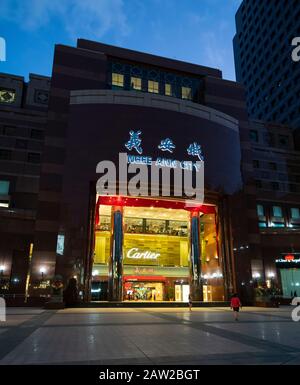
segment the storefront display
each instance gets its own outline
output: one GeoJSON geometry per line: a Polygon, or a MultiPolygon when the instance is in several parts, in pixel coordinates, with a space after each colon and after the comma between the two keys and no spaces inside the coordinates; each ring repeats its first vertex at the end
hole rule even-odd
{"type": "MultiPolygon", "coordinates": [[[[145,207],[126,206],[122,208],[122,272],[122,300],[129,301],[178,301],[187,302],[190,293],[191,275],[191,215],[189,211],[181,208],[174,209],[174,202],[167,207],[167,202],[162,202],[163,207],[155,207],[150,204],[145,207]]],[[[224,286],[218,250],[217,233],[215,210],[212,205],[202,211],[208,211],[208,213],[199,211],[195,214],[199,220],[199,249],[201,253],[199,261],[201,268],[201,280],[203,286],[201,295],[204,301],[224,301],[224,286]]],[[[114,243],[114,227],[112,223],[114,205],[103,204],[98,206],[98,221],[95,234],[95,248],[93,272],[93,286],[98,281],[109,281],[111,252],[111,248],[114,243]]]]}

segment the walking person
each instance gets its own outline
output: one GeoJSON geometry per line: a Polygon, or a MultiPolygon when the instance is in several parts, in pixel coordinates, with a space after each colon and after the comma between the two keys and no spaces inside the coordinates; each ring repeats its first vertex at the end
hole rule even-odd
{"type": "Polygon", "coordinates": [[[190,293],[188,299],[189,306],[189,310],[192,311],[192,297],[190,293]]]}
{"type": "Polygon", "coordinates": [[[238,315],[239,311],[242,306],[241,302],[237,294],[236,293],[232,296],[231,301],[231,306],[230,304],[232,311],[233,309],[235,321],[238,321],[238,315]]]}

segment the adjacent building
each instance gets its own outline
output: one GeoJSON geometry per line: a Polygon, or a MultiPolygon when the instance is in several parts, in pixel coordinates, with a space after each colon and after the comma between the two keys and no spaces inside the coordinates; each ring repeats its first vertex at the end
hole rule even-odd
{"type": "Polygon", "coordinates": [[[50,84],[50,78],[33,74],[29,74],[29,83],[25,82],[24,78],[14,75],[0,74],[0,235],[0,264],[1,290],[6,293],[24,295],[29,282],[30,259],[32,254],[39,188],[39,181],[44,141],[44,135],[47,118],[48,103],[50,84]]]}
{"type": "Polygon", "coordinates": [[[258,221],[259,225],[261,253],[261,261],[254,261],[254,279],[260,283],[267,282],[269,286],[274,282],[282,288],[284,297],[290,297],[295,294],[299,295],[300,278],[299,261],[299,233],[300,181],[299,166],[300,110],[299,93],[300,65],[292,60],[292,39],[300,34],[300,2],[291,0],[258,1],[243,0],[236,14],[236,34],[233,41],[237,81],[245,87],[248,114],[250,118],[250,135],[253,179],[256,191],[258,221]]]}
{"type": "Polygon", "coordinates": [[[299,267],[300,233],[300,153],[295,148],[292,130],[288,127],[283,125],[252,120],[250,133],[251,139],[251,146],[253,153],[253,168],[256,187],[257,205],[257,211],[261,240],[260,240],[263,259],[263,265],[256,264],[255,280],[266,282],[271,285],[272,281],[277,283],[282,289],[284,297],[288,298],[295,294],[300,295],[300,271],[299,267]]]}
{"type": "Polygon", "coordinates": [[[296,0],[243,0],[236,14],[236,34],[233,41],[237,81],[245,85],[248,111],[250,118],[271,122],[276,122],[287,125],[294,129],[300,129],[300,90],[299,86],[300,74],[300,62],[293,62],[291,54],[294,47],[291,45],[293,38],[300,35],[300,2],[296,0]]]}

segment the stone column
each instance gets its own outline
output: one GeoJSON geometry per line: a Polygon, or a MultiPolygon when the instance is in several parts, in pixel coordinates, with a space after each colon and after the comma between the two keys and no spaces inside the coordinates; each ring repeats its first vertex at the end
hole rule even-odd
{"type": "Polygon", "coordinates": [[[203,301],[203,291],[201,273],[201,258],[200,235],[200,217],[198,212],[192,212],[190,219],[190,280],[190,293],[193,301],[203,301]]]}
{"type": "Polygon", "coordinates": [[[109,265],[108,288],[108,299],[111,301],[122,301],[123,297],[123,208],[118,206],[114,206],[112,213],[112,228],[111,247],[111,251],[109,265]]]}

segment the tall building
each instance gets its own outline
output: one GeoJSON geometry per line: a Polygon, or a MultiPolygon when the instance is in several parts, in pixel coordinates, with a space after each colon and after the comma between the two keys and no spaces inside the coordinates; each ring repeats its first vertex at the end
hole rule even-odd
{"type": "Polygon", "coordinates": [[[248,113],[250,120],[250,129],[249,134],[252,164],[248,170],[252,171],[257,207],[260,239],[261,261],[253,261],[256,267],[256,279],[261,283],[275,281],[280,284],[286,298],[296,291],[299,296],[300,277],[299,262],[300,249],[299,238],[300,176],[300,153],[296,150],[300,149],[300,90],[299,86],[300,74],[300,64],[292,61],[292,39],[300,34],[300,2],[291,0],[277,0],[271,1],[243,0],[236,14],[236,34],[233,40],[237,80],[245,86],[248,113]]]}
{"type": "MultiPolygon", "coordinates": [[[[245,302],[253,300],[253,291],[258,282],[271,278],[281,286],[281,269],[286,252],[297,261],[298,212],[297,190],[281,190],[295,188],[281,180],[284,167],[291,167],[288,174],[297,181],[298,159],[293,150],[293,140],[285,126],[272,127],[276,134],[270,141],[268,151],[262,144],[270,128],[260,122],[249,123],[243,86],[236,82],[224,80],[219,70],[85,40],[79,39],[76,47],[55,45],[52,79],[40,78],[40,84],[29,82],[43,93],[44,107],[25,103],[27,95],[36,95],[34,88],[23,95],[22,113],[29,108],[30,119],[44,128],[45,138],[40,142],[42,158],[36,173],[35,189],[26,180],[20,184],[22,191],[19,208],[31,208],[30,230],[25,226],[0,246],[1,263],[9,290],[13,292],[12,279],[24,277],[20,293],[29,295],[28,301],[47,298],[51,293],[51,283],[54,277],[61,275],[66,285],[70,278],[76,277],[85,300],[165,300],[186,301],[190,292],[194,299],[220,303],[228,298],[233,291],[238,291],[245,302]],[[195,178],[199,169],[195,161],[205,160],[204,201],[189,206],[189,190],[174,194],[175,181],[170,179],[170,195],[162,196],[161,192],[168,185],[159,178],[157,195],[145,197],[129,192],[123,178],[118,176],[113,184],[117,188],[102,196],[97,189],[102,163],[116,165],[116,175],[125,168],[153,164],[161,171],[191,169],[195,178]],[[15,273],[11,263],[17,243],[22,241],[22,267],[15,273]],[[272,154],[283,152],[290,157],[285,162],[272,159],[272,154]],[[278,182],[278,195],[269,196],[267,188],[274,188],[278,182]],[[266,171],[275,162],[268,185],[266,171]],[[31,196],[30,206],[24,205],[31,196]],[[27,235],[18,237],[24,231],[27,235]]],[[[14,210],[14,185],[2,183],[1,216],[9,216],[14,210]]],[[[1,124],[7,126],[6,118],[16,120],[17,106],[8,106],[6,99],[2,108],[10,113],[1,115],[1,124]]],[[[3,85],[4,98],[8,99],[18,91],[17,84],[3,85]]],[[[0,165],[3,174],[15,167],[13,156],[0,165]]],[[[22,157],[37,142],[28,140],[27,148],[22,148],[22,157]]],[[[26,161],[18,177],[28,177],[26,161]]],[[[22,126],[29,127],[27,114],[21,116],[22,126]]],[[[143,181],[136,185],[148,189],[148,183],[143,181]]],[[[16,231],[5,225],[7,233],[16,231]]]]}
{"type": "Polygon", "coordinates": [[[43,159],[40,181],[30,274],[29,298],[45,298],[51,291],[51,279],[59,273],[66,282],[75,275],[87,300],[94,299],[122,300],[127,299],[165,299],[186,300],[189,291],[195,300],[216,301],[226,300],[233,290],[243,291],[245,298],[251,298],[252,282],[251,259],[260,259],[258,239],[259,234],[256,214],[256,200],[251,189],[247,192],[247,201],[242,191],[241,156],[250,158],[244,164],[251,164],[249,145],[240,146],[240,138],[250,138],[243,87],[234,82],[224,80],[219,70],[80,39],[75,47],[57,45],[55,49],[43,159]],[[200,143],[205,159],[205,200],[193,210],[185,205],[186,195],[143,199],[137,195],[133,197],[124,191],[118,199],[114,194],[104,197],[97,194],[96,185],[99,176],[96,172],[96,165],[103,160],[118,162],[119,153],[127,153],[128,163],[138,163],[153,160],[164,167],[185,167],[196,160],[194,152],[186,150],[200,143]],[[163,152],[166,138],[176,146],[171,151],[163,152]],[[134,147],[128,144],[132,133],[140,135],[134,147]],[[246,213],[241,219],[239,212],[246,213]]]}
{"type": "Polygon", "coordinates": [[[292,131],[289,127],[278,124],[259,121],[250,121],[250,132],[253,163],[253,174],[256,187],[257,211],[260,233],[260,241],[263,265],[256,261],[256,279],[266,282],[270,285],[272,281],[280,284],[282,288],[284,297],[290,297],[292,292],[300,296],[300,271],[299,267],[300,243],[300,152],[295,150],[294,141],[292,131]]]}
{"type": "Polygon", "coordinates": [[[47,116],[50,82],[50,78],[33,74],[29,74],[29,83],[25,82],[23,77],[0,73],[0,291],[7,293],[24,295],[28,282],[31,255],[33,246],[35,222],[36,218],[42,157],[44,142],[44,135],[47,116]]]}
{"type": "Polygon", "coordinates": [[[296,0],[243,0],[236,14],[236,34],[233,41],[237,81],[245,85],[248,111],[250,118],[289,125],[293,129],[300,129],[300,62],[293,62],[291,55],[293,48],[291,44],[293,38],[300,35],[300,2],[296,0]]]}

